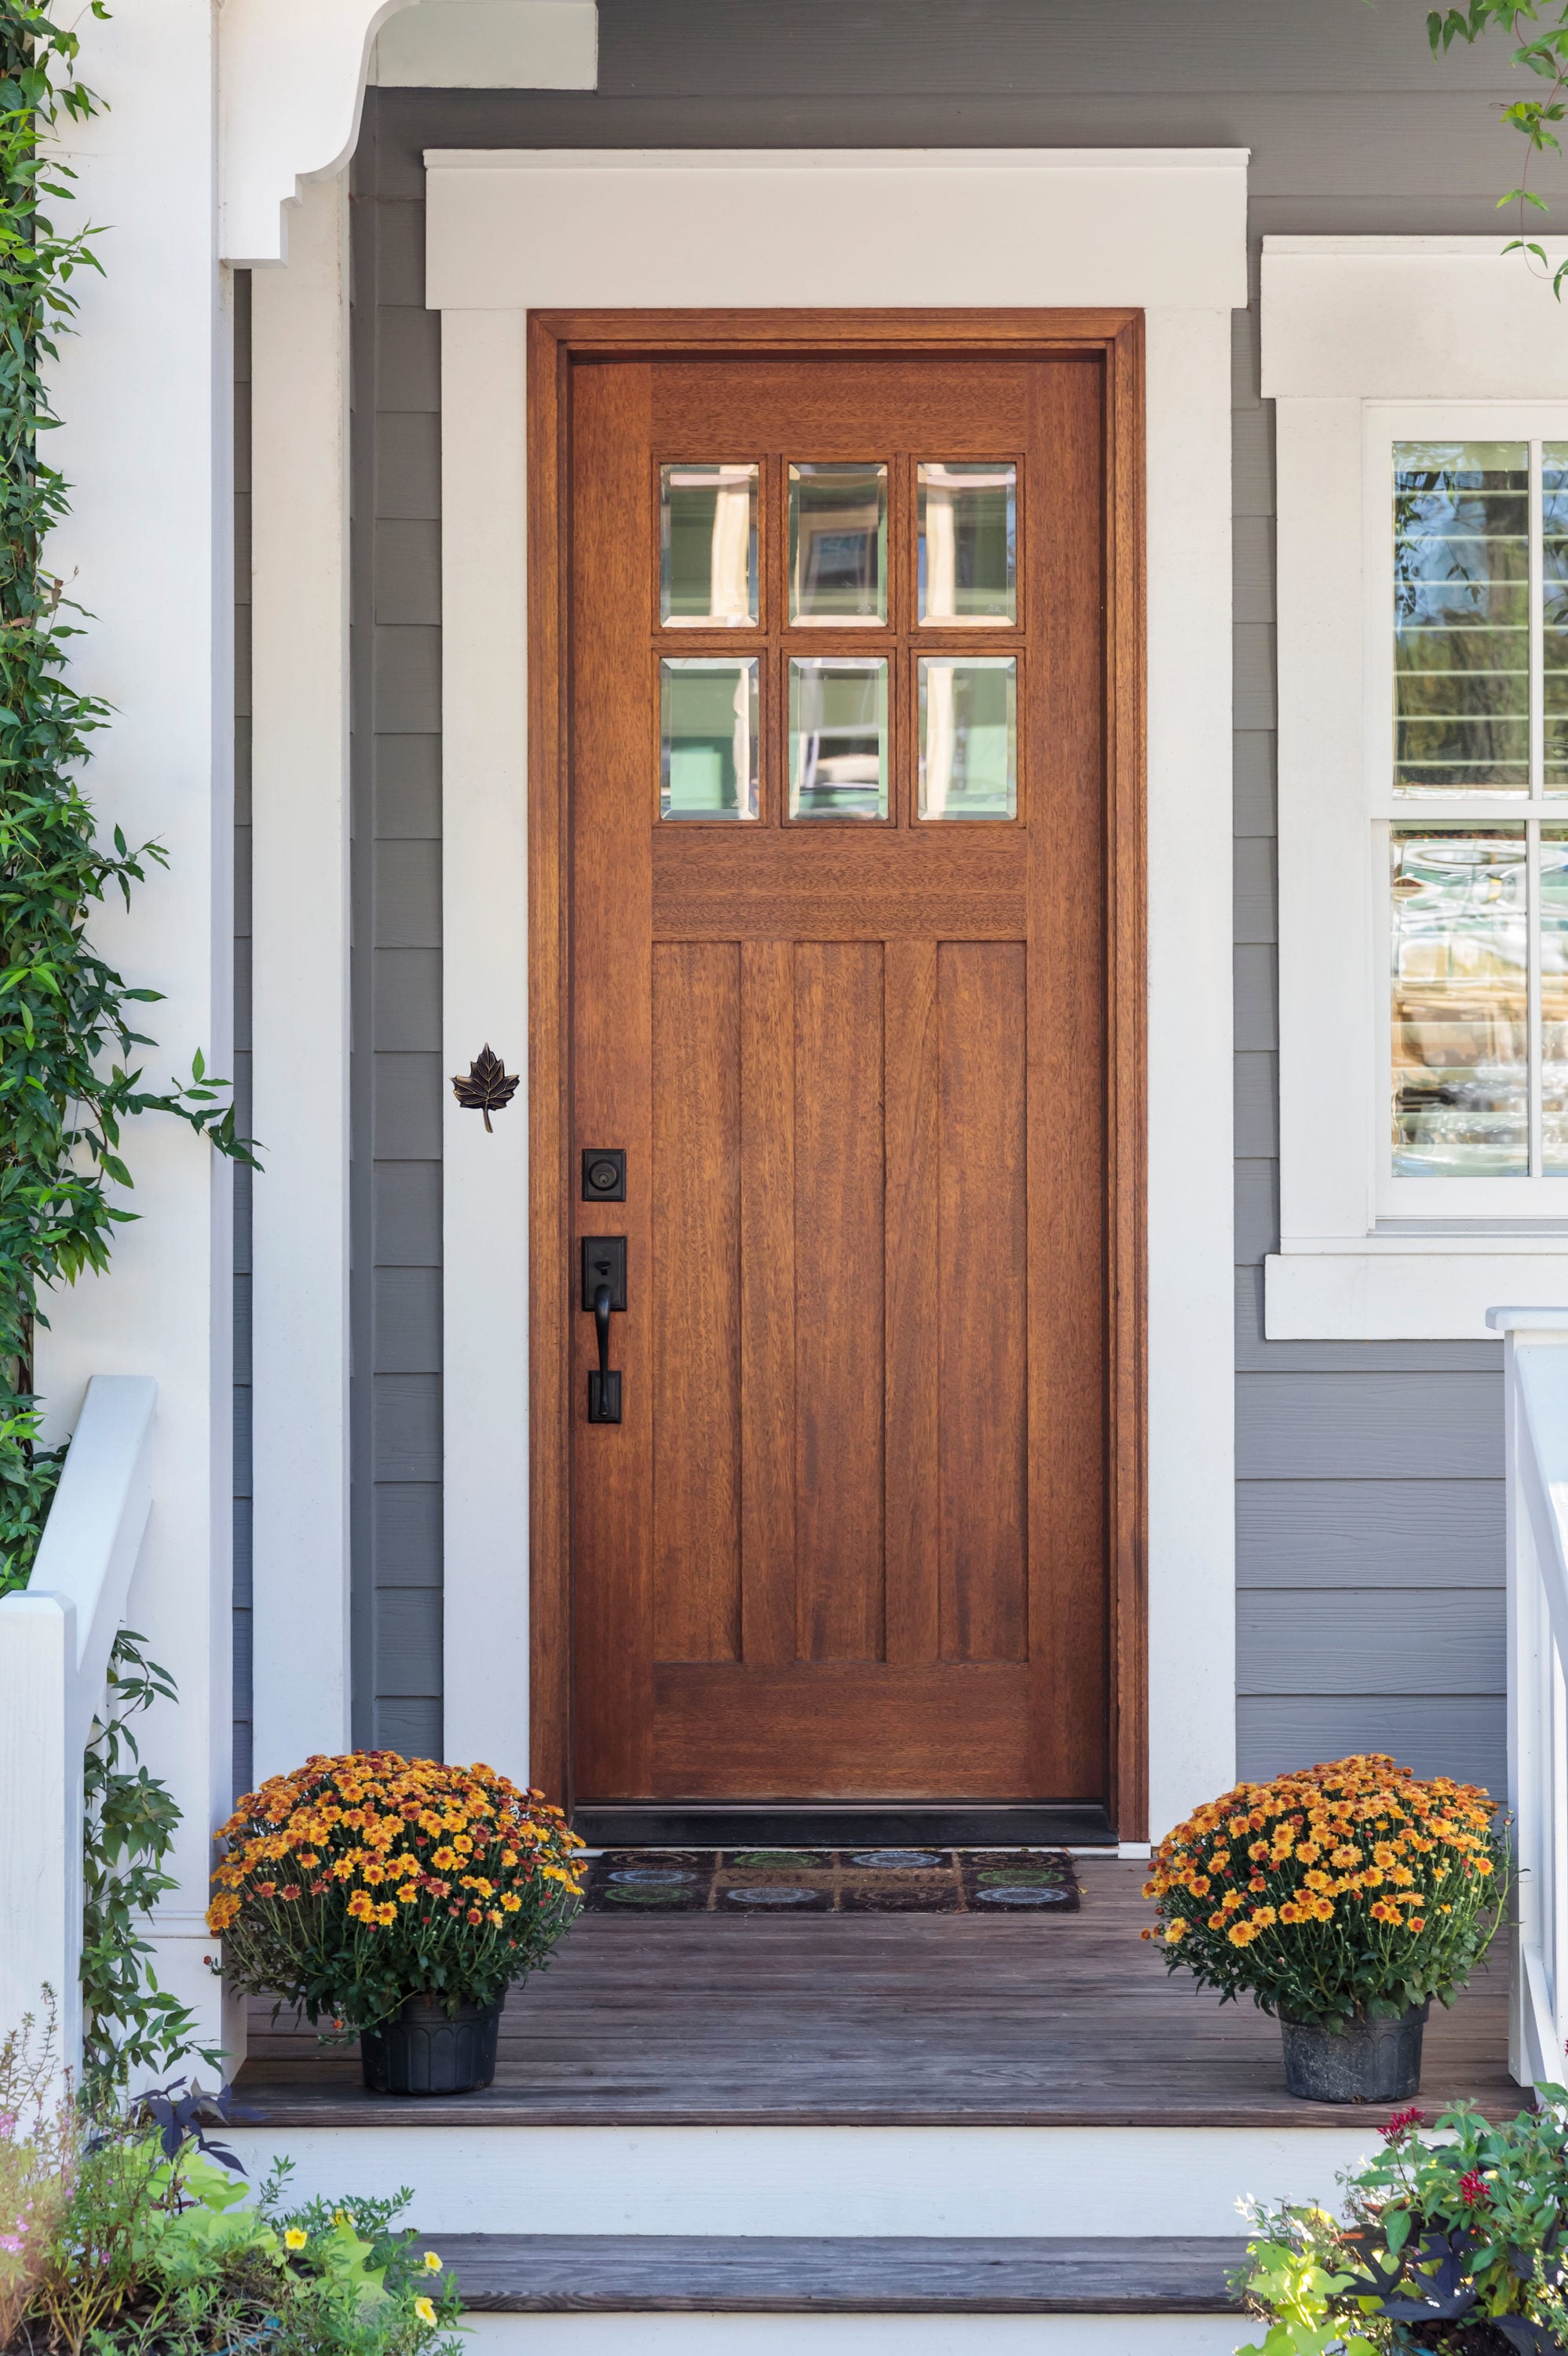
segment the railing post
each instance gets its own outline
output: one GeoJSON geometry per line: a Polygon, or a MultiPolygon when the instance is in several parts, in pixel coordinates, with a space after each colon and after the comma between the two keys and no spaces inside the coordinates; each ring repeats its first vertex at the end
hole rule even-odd
{"type": "Polygon", "coordinates": [[[57,2002],[61,2058],[75,2074],[80,2071],[81,2028],[80,1966],[81,1935],[83,1763],[70,1705],[77,1659],[76,1612],[68,1598],[30,1590],[0,1599],[0,2040],[30,2015],[41,2019],[48,1989],[57,2002]]]}

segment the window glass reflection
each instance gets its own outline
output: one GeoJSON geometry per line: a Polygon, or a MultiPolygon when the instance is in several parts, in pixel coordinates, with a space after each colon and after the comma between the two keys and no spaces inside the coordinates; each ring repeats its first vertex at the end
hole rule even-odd
{"type": "Polygon", "coordinates": [[[1394,533],[1395,789],[1402,792],[1527,791],[1530,784],[1528,451],[1524,444],[1443,443],[1395,444],[1394,533]]]}
{"type": "Polygon", "coordinates": [[[1017,812],[1016,660],[1012,658],[923,658],[919,664],[919,756],[918,810],[923,820],[1011,819],[1017,812]]]}
{"type": "Polygon", "coordinates": [[[917,467],[918,616],[921,623],[964,626],[1010,624],[1016,620],[1016,468],[1011,465],[922,461],[917,467]]]}
{"type": "Polygon", "coordinates": [[[1395,828],[1391,834],[1392,958],[1392,1166],[1396,1175],[1472,1177],[1522,1174],[1528,1171],[1527,851],[1524,827],[1491,830],[1395,828]]]}
{"type": "Polygon", "coordinates": [[[667,659],[661,662],[661,816],[667,819],[754,819],[758,813],[758,664],[755,659],[667,659]]]}
{"type": "Polygon", "coordinates": [[[1568,795],[1568,444],[1547,443],[1541,452],[1542,545],[1543,783],[1546,795],[1568,795]]]}
{"type": "Polygon", "coordinates": [[[790,618],[796,623],[872,626],[886,620],[887,466],[859,462],[847,464],[792,464],[788,470],[789,521],[790,618]]]}
{"type": "Polygon", "coordinates": [[[732,626],[754,624],[758,616],[758,465],[664,465],[660,470],[661,621],[669,626],[732,626]]]}
{"type": "Polygon", "coordinates": [[[888,666],[885,660],[851,658],[825,658],[790,661],[789,813],[792,819],[884,819],[888,813],[888,666]]]}
{"type": "Polygon", "coordinates": [[[1568,1175],[1568,828],[1543,826],[1541,830],[1539,862],[1540,985],[1541,1026],[1542,1171],[1548,1175],[1568,1175]]]}

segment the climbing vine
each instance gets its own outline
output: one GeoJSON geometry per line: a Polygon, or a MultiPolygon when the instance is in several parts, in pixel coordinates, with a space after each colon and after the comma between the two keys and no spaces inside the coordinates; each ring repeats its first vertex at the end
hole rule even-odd
{"type": "MultiPolygon", "coordinates": [[[[103,843],[79,777],[109,708],[73,680],[69,660],[84,612],[48,567],[49,537],[69,512],[69,485],[49,459],[48,436],[57,424],[47,381],[59,336],[72,328],[80,274],[100,269],[90,228],[57,228],[53,209],[72,199],[72,174],[58,134],[100,110],[77,73],[79,37],[29,0],[0,0],[0,1594],[26,1584],[60,1469],[61,1453],[40,1447],[33,1341],[54,1289],[107,1267],[116,1226],[134,1216],[120,1198],[133,1183],[121,1150],[124,1123],[147,1110],[176,1114],[228,1156],[251,1162],[222,1081],[209,1076],[197,1052],[188,1079],[147,1087],[136,1055],[153,1044],[134,1024],[160,992],[131,985],[94,950],[88,935],[94,910],[116,892],[125,899],[165,853],[155,841],[132,848],[118,826],[103,843]]],[[[192,2019],[153,1978],[138,1920],[172,1882],[163,1869],[179,1817],[171,1794],[138,1763],[127,1720],[174,1688],[129,1633],[115,1646],[105,1712],[88,1751],[83,1987],[88,2068],[101,2077],[163,2062],[188,2046],[192,2019]]]]}
{"type": "Polygon", "coordinates": [[[1545,247],[1527,234],[1531,211],[1545,215],[1551,210],[1547,201],[1529,185],[1531,163],[1549,151],[1561,152],[1562,143],[1553,126],[1562,123],[1568,107],[1568,0],[1467,0],[1467,6],[1432,10],[1426,23],[1433,54],[1446,53],[1456,38],[1472,45],[1488,30],[1501,30],[1514,40],[1510,63],[1533,74],[1547,86],[1533,97],[1521,99],[1502,109],[1502,121],[1526,140],[1529,150],[1519,184],[1499,198],[1499,209],[1517,207],[1519,232],[1503,250],[1521,253],[1550,276],[1553,293],[1561,301],[1568,261],[1553,269],[1545,247]]]}

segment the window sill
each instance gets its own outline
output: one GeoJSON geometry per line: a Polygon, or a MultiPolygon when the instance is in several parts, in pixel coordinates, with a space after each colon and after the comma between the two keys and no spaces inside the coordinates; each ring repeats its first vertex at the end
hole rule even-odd
{"type": "Polygon", "coordinates": [[[1382,1235],[1350,1243],[1315,1239],[1291,1243],[1264,1261],[1264,1335],[1268,1341],[1302,1340],[1432,1341],[1495,1339],[1487,1312],[1499,1305],[1562,1310],[1568,1323],[1568,1235],[1456,1235],[1435,1249],[1433,1237],[1382,1235]]]}

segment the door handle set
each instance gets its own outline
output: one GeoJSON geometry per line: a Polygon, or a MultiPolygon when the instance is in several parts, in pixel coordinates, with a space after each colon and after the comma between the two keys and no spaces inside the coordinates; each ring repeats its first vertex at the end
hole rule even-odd
{"type": "Polygon", "coordinates": [[[609,1365],[612,1313],[626,1309],[626,1237],[582,1237],[581,1310],[594,1316],[599,1366],[589,1371],[587,1420],[592,1424],[619,1424],[622,1419],[622,1373],[609,1365]]]}

